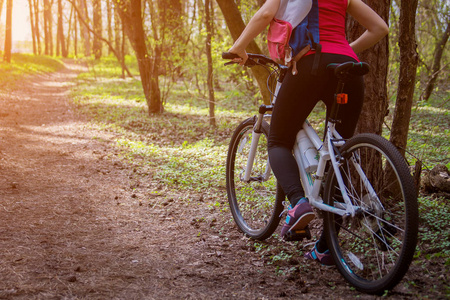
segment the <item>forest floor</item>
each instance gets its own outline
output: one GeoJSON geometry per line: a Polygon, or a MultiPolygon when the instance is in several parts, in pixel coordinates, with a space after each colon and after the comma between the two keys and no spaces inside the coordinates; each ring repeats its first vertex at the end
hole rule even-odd
{"type": "MultiPolygon", "coordinates": [[[[295,271],[288,276],[277,274],[277,266],[265,263],[252,242],[242,236],[232,224],[223,225],[224,217],[218,212],[209,208],[201,194],[190,194],[191,204],[177,200],[185,197],[183,191],[175,192],[166,190],[163,184],[150,180],[131,163],[123,159],[112,145],[114,134],[91,127],[84,116],[77,112],[69,96],[77,74],[83,69],[79,65],[67,64],[65,69],[59,72],[31,77],[20,88],[8,93],[0,93],[0,299],[279,299],[301,298],[316,299],[376,299],[377,297],[358,293],[345,282],[334,267],[324,267],[297,256],[282,263],[291,265],[295,271]],[[150,204],[140,201],[145,198],[154,200],[150,204]]],[[[385,297],[395,299],[429,298],[434,299],[446,299],[444,283],[448,278],[441,265],[434,263],[425,265],[413,263],[404,280],[385,297]]],[[[281,243],[277,240],[268,243],[281,243]]]]}

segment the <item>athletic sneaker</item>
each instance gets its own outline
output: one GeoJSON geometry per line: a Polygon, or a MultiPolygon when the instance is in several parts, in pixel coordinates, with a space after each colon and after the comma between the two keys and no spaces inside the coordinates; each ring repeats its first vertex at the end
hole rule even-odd
{"type": "Polygon", "coordinates": [[[319,262],[323,265],[332,266],[330,265],[335,265],[335,263],[331,254],[329,250],[324,251],[326,252],[320,253],[317,249],[317,242],[316,242],[314,247],[311,251],[306,253],[304,257],[311,260],[315,260],[319,262]]]}
{"type": "Polygon", "coordinates": [[[310,221],[314,219],[315,215],[313,211],[311,206],[306,198],[302,198],[294,208],[290,205],[289,205],[287,213],[286,221],[281,230],[281,237],[284,237],[287,232],[290,231],[302,230],[308,225],[310,221]]]}

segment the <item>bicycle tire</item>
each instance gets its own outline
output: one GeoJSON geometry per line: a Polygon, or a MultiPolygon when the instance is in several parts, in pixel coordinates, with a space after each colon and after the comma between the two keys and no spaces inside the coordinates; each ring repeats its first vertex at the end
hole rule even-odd
{"type": "Polygon", "coordinates": [[[252,238],[258,240],[263,240],[271,236],[276,229],[280,221],[280,216],[283,207],[282,202],[285,196],[275,177],[271,170],[269,180],[261,180],[262,176],[265,172],[268,161],[267,141],[269,130],[269,124],[263,120],[262,127],[262,133],[258,143],[257,150],[251,175],[252,180],[245,182],[241,179],[246,165],[254,127],[257,118],[250,118],[240,123],[234,132],[230,142],[229,147],[226,164],[226,185],[229,204],[234,220],[238,227],[243,233],[252,238]]]}
{"type": "MultiPolygon", "coordinates": [[[[353,204],[360,207],[354,217],[349,216],[341,217],[332,213],[325,213],[324,227],[327,234],[327,243],[339,271],[348,282],[360,291],[371,294],[381,294],[395,287],[401,280],[407,271],[413,258],[417,242],[418,226],[418,213],[417,194],[413,180],[405,161],[394,145],[385,139],[375,134],[360,134],[347,141],[340,150],[341,154],[341,163],[339,168],[343,177],[347,192],[353,204]],[[354,160],[361,168],[377,195],[370,193],[368,185],[356,170],[354,160]]],[[[342,196],[337,184],[334,168],[330,168],[325,185],[324,200],[326,204],[333,206],[343,202],[342,196]]]]}

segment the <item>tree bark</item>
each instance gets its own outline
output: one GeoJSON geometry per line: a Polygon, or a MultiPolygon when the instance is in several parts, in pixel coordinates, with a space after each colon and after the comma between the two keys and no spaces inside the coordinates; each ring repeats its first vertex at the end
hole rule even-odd
{"type": "MultiPolygon", "coordinates": [[[[77,27],[78,21],[78,12],[76,11],[74,11],[74,53],[75,57],[78,57],[78,25],[77,27]]],[[[72,5],[73,6],[74,6],[73,2],[72,5]]]]}
{"type": "Polygon", "coordinates": [[[34,0],[34,6],[35,20],[35,25],[36,41],[38,53],[39,55],[42,53],[41,40],[40,36],[39,19],[39,0],[34,0]]]}
{"type": "Polygon", "coordinates": [[[89,31],[87,27],[88,22],[85,26],[85,24],[80,20],[86,20],[87,23],[88,21],[88,17],[87,13],[86,4],[86,0],[78,0],[78,7],[80,8],[77,13],[78,16],[80,21],[80,35],[82,36],[84,43],[85,56],[88,57],[91,55],[91,51],[90,38],[89,31]]]}
{"type": "MultiPolygon", "coordinates": [[[[225,21],[233,39],[234,40],[238,40],[237,39],[245,28],[245,25],[240,12],[237,5],[235,1],[227,0],[216,0],[224,16],[225,21]]],[[[252,68],[251,71],[256,79],[262,95],[264,103],[270,104],[271,95],[267,87],[267,80],[268,74],[266,70],[262,68],[252,68]]],[[[254,40],[248,45],[247,50],[248,52],[257,54],[261,54],[262,52],[254,40]]]]}
{"type": "MultiPolygon", "coordinates": [[[[121,46],[120,34],[122,30],[121,28],[121,24],[118,10],[117,5],[118,4],[114,3],[114,38],[115,48],[117,49],[121,49],[120,44],[121,46]]],[[[120,53],[121,55],[123,54],[121,53],[120,53]]]]}
{"type": "MultiPolygon", "coordinates": [[[[32,0],[28,0],[29,7],[30,21],[32,38],[33,52],[34,56],[35,55],[37,54],[36,41],[36,36],[34,20],[33,7],[33,2],[32,0]]],[[[3,4],[3,0],[0,0],[0,16],[1,14],[1,7],[3,4]]]]}
{"type": "Polygon", "coordinates": [[[11,57],[12,39],[12,16],[13,0],[7,0],[6,14],[6,18],[5,39],[4,56],[4,60],[8,63],[12,62],[11,61],[11,57]]]}
{"type": "Polygon", "coordinates": [[[57,56],[60,48],[61,52],[62,57],[67,58],[68,54],[65,43],[65,40],[63,28],[63,17],[62,0],[58,0],[58,11],[57,30],[57,35],[58,39],[57,48],[57,56]]]}
{"type": "Polygon", "coordinates": [[[3,8],[4,0],[0,0],[0,19],[1,21],[2,10],[3,8]]]}
{"type": "Polygon", "coordinates": [[[445,47],[450,35],[450,17],[447,20],[447,25],[446,30],[443,34],[440,40],[437,41],[435,48],[434,58],[431,73],[430,77],[421,99],[427,101],[431,95],[434,89],[435,83],[441,70],[441,61],[445,48],[445,47]]]}
{"type": "MultiPolygon", "coordinates": [[[[387,77],[389,50],[388,37],[385,37],[373,47],[359,54],[358,55],[361,61],[364,61],[370,64],[371,70],[369,74],[365,76],[365,97],[362,110],[356,131],[358,133],[367,132],[379,134],[381,135],[384,118],[388,112],[387,77]]],[[[368,0],[364,2],[371,7],[376,12],[389,24],[389,14],[390,0],[368,0]]],[[[357,39],[365,30],[357,21],[350,17],[347,19],[347,35],[350,42],[357,39]]]]}
{"type": "Polygon", "coordinates": [[[73,5],[71,5],[71,7],[68,22],[69,22],[69,26],[65,43],[66,53],[67,51],[66,57],[67,57],[70,50],[69,51],[70,47],[71,36],[73,28],[72,25],[75,24],[76,24],[76,17],[73,16],[75,15],[74,12],[73,5]]]}
{"type": "Polygon", "coordinates": [[[137,57],[141,80],[148,107],[148,113],[150,114],[163,112],[163,106],[161,100],[161,95],[159,87],[157,67],[155,63],[159,59],[161,50],[156,45],[153,60],[149,57],[146,44],[146,37],[143,25],[142,14],[141,0],[128,0],[119,2],[119,13],[126,32],[130,40],[137,57]]]}
{"type": "MultiPolygon", "coordinates": [[[[110,0],[106,0],[107,18],[107,26],[108,40],[111,44],[113,42],[113,38],[112,21],[112,13],[111,2],[110,0]]],[[[109,48],[108,55],[111,55],[112,53],[110,49],[109,48]]]]}
{"type": "Polygon", "coordinates": [[[52,24],[52,3],[54,3],[48,0],[44,0],[44,34],[45,48],[44,53],[47,55],[53,55],[53,45],[52,24]]]}
{"type": "Polygon", "coordinates": [[[215,107],[214,87],[213,72],[213,65],[211,49],[212,31],[211,10],[212,2],[209,0],[205,0],[205,20],[207,32],[206,41],[206,51],[208,66],[207,79],[207,83],[209,94],[209,120],[210,126],[214,127],[216,126],[215,111],[214,113],[215,107]]]}
{"type": "Polygon", "coordinates": [[[399,84],[397,93],[397,97],[393,121],[390,140],[399,150],[404,157],[406,147],[412,108],[418,59],[417,46],[415,36],[415,18],[418,4],[418,0],[401,1],[399,31],[400,65],[400,69],[399,84]]]}
{"type": "Polygon", "coordinates": [[[94,55],[97,60],[101,58],[102,54],[102,46],[101,39],[99,39],[99,36],[102,36],[102,14],[101,1],[99,0],[93,0],[93,29],[95,33],[93,39],[93,49],[94,55]]]}

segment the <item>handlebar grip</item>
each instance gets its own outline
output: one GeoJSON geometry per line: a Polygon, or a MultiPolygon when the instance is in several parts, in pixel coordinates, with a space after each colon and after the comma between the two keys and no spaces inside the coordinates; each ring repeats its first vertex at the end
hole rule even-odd
{"type": "Polygon", "coordinates": [[[239,56],[237,54],[228,52],[223,52],[222,54],[222,58],[225,59],[230,59],[239,58],[239,56]]]}

